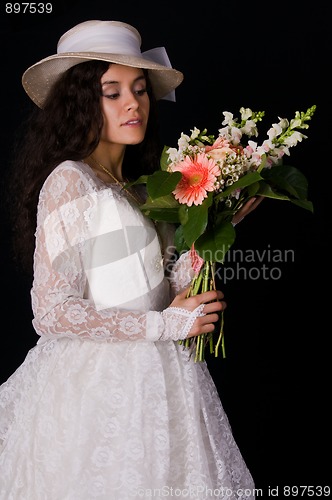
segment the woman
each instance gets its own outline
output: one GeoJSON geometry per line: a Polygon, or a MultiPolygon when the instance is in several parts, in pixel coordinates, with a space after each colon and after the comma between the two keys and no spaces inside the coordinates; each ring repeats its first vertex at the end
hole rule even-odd
{"type": "MultiPolygon", "coordinates": [[[[72,28],[59,39],[58,52],[30,67],[23,75],[23,86],[37,108],[17,160],[15,181],[21,205],[16,210],[16,228],[25,257],[34,243],[34,275],[32,289],[33,325],[40,339],[17,370],[0,388],[0,499],[88,500],[92,499],[163,498],[166,493],[202,499],[211,497],[211,488],[216,498],[253,498],[252,479],[235,442],[216,390],[205,363],[195,363],[177,341],[212,331],[220,311],[226,307],[221,291],[212,291],[186,299],[191,273],[189,254],[184,254],[173,267],[171,281],[164,274],[172,242],[172,228],[156,226],[143,216],[139,207],[145,193],[123,187],[127,180],[156,169],[159,153],[155,99],[169,97],[182,80],[182,74],[170,67],[164,48],[140,54],[140,34],[129,24],[111,21],[87,21],[72,28]]],[[[257,200],[252,200],[237,215],[238,220],[256,207],[257,200]]]]}

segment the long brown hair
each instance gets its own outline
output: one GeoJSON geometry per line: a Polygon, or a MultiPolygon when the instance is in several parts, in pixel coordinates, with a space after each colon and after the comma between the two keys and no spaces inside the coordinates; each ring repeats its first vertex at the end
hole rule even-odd
{"type": "MultiPolygon", "coordinates": [[[[36,226],[37,208],[40,190],[47,177],[55,167],[65,160],[80,160],[90,155],[99,143],[103,122],[103,118],[100,105],[101,86],[100,79],[109,67],[109,63],[102,61],[87,61],[68,69],[53,86],[43,109],[35,107],[26,121],[15,149],[15,156],[12,161],[12,168],[9,191],[10,213],[13,240],[13,257],[22,269],[32,273],[32,262],[35,242],[34,237],[36,226]]],[[[132,180],[144,173],[150,173],[158,167],[160,149],[157,107],[148,75],[145,71],[150,102],[150,114],[144,141],[140,145],[127,147],[123,167],[125,176],[132,180]]]]}

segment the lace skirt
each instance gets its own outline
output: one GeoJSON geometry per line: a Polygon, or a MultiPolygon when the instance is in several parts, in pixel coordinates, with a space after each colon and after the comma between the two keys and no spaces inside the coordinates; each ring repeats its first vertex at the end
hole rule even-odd
{"type": "Polygon", "coordinates": [[[28,354],[24,362],[0,388],[0,500],[127,500],[135,498],[160,498],[171,497],[207,499],[216,498],[254,498],[252,478],[236,444],[216,389],[205,363],[194,363],[176,342],[152,342],[140,341],[111,343],[61,338],[38,343],[28,354]]]}

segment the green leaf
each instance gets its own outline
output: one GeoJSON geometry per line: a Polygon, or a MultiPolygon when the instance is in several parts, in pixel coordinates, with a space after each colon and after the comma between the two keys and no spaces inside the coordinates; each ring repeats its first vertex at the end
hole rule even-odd
{"type": "Polygon", "coordinates": [[[234,228],[230,222],[224,222],[215,227],[209,227],[195,242],[195,248],[199,255],[205,260],[211,260],[211,261],[223,263],[226,254],[235,241],[236,233],[234,228]]]}
{"type": "Polygon", "coordinates": [[[148,176],[147,183],[147,190],[149,195],[151,199],[156,199],[163,196],[170,194],[175,188],[178,183],[181,179],[183,175],[179,172],[155,171],[152,175],[148,176]]]}
{"type": "Polygon", "coordinates": [[[173,195],[170,194],[166,196],[160,197],[155,200],[148,198],[144,204],[140,206],[141,211],[148,217],[154,220],[178,223],[180,221],[179,216],[179,203],[175,199],[173,195]]]}
{"type": "Polygon", "coordinates": [[[218,199],[224,198],[230,195],[234,190],[239,189],[243,189],[243,188],[255,183],[263,178],[262,177],[258,172],[249,172],[238,180],[239,181],[234,182],[232,185],[225,189],[219,194],[214,197],[218,199]]]}
{"type": "Polygon", "coordinates": [[[189,250],[190,247],[187,244],[184,238],[183,231],[183,226],[181,225],[176,229],[175,234],[174,241],[176,248],[179,253],[189,250]]]}
{"type": "Polygon", "coordinates": [[[170,208],[166,209],[161,209],[157,208],[155,209],[142,209],[142,212],[148,217],[153,220],[158,221],[163,221],[171,223],[178,223],[180,222],[178,209],[174,209],[170,208]]]}
{"type": "Polygon", "coordinates": [[[169,195],[159,197],[155,199],[150,199],[152,198],[148,197],[145,203],[139,207],[143,210],[162,209],[175,209],[178,211],[180,207],[180,205],[177,200],[176,200],[172,194],[167,194],[169,195]]]}
{"type": "Polygon", "coordinates": [[[188,222],[189,212],[188,213],[189,207],[185,204],[180,204],[179,212],[179,216],[181,224],[184,225],[188,222]]]}
{"type": "Polygon", "coordinates": [[[259,193],[258,192],[260,187],[260,183],[263,181],[258,181],[260,182],[255,182],[252,184],[251,184],[248,186],[246,191],[248,198],[250,198],[254,196],[259,193]]]}
{"type": "Polygon", "coordinates": [[[169,163],[169,156],[167,152],[166,152],[169,148],[169,146],[164,146],[162,152],[160,159],[160,164],[161,170],[166,171],[168,170],[169,163]]]}
{"type": "Polygon", "coordinates": [[[256,194],[259,196],[265,196],[265,197],[277,199],[290,201],[291,199],[289,196],[284,193],[281,193],[271,187],[268,183],[261,181],[259,184],[259,188],[256,194]]]}
{"type": "Polygon", "coordinates": [[[294,204],[300,207],[313,212],[313,205],[311,201],[305,199],[305,200],[300,199],[291,197],[285,194],[286,193],[279,192],[273,188],[268,184],[262,181],[260,183],[260,188],[257,193],[257,195],[275,199],[289,201],[294,204]]]}
{"type": "Polygon", "coordinates": [[[291,199],[290,201],[294,204],[309,211],[313,213],[314,211],[312,202],[308,200],[301,200],[291,199]]]}
{"type": "Polygon", "coordinates": [[[263,178],[274,188],[276,188],[282,191],[285,191],[294,197],[303,200],[307,200],[308,182],[304,174],[299,170],[295,167],[286,165],[279,165],[273,167],[270,169],[266,169],[262,174],[263,178]]]}
{"type": "Polygon", "coordinates": [[[189,248],[201,234],[203,234],[207,226],[208,220],[208,210],[212,203],[213,199],[212,193],[208,193],[210,194],[204,200],[200,206],[193,205],[190,207],[188,207],[188,218],[187,222],[183,226],[183,232],[184,238],[189,248]]]}
{"type": "Polygon", "coordinates": [[[137,179],[133,181],[129,182],[125,184],[124,188],[127,188],[137,184],[146,184],[149,176],[147,175],[142,175],[137,179]]]}

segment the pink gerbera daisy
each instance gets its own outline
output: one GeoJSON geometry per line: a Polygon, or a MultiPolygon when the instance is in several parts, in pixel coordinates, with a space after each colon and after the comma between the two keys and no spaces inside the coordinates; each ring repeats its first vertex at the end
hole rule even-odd
{"type": "Polygon", "coordinates": [[[216,162],[212,158],[208,158],[204,153],[199,153],[193,158],[186,156],[185,159],[172,168],[173,171],[180,171],[182,174],[182,178],[173,192],[178,202],[190,206],[193,204],[200,205],[207,196],[207,192],[210,192],[214,190],[217,177],[220,173],[220,169],[216,162]]]}

